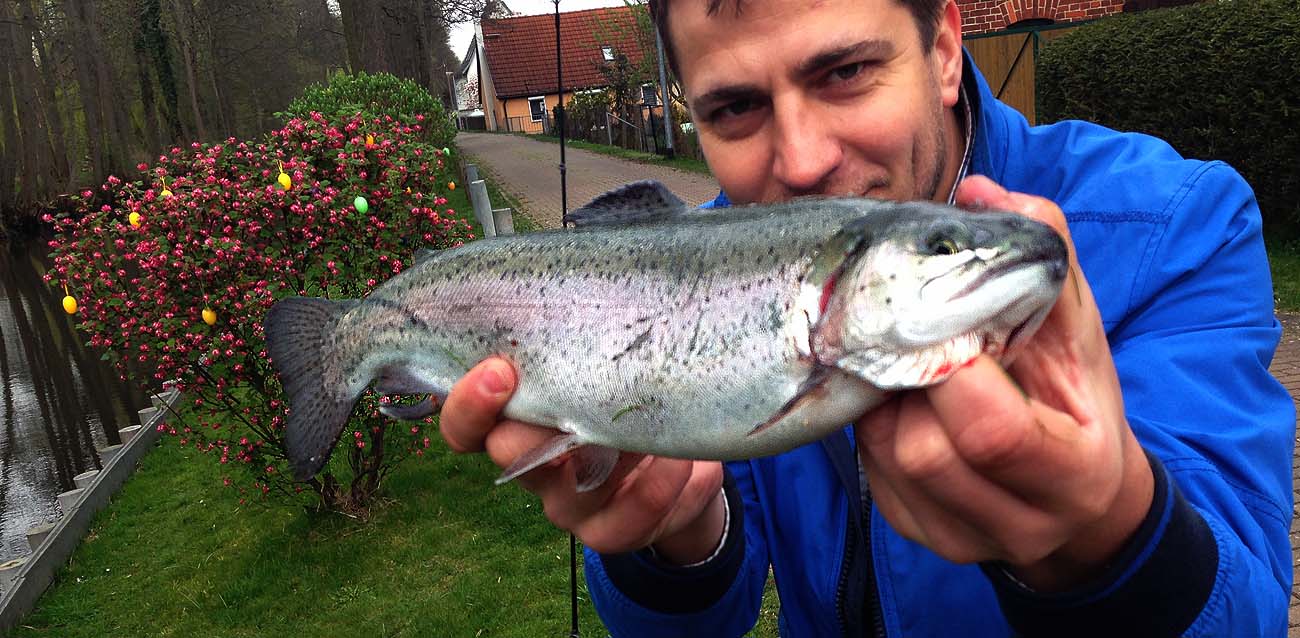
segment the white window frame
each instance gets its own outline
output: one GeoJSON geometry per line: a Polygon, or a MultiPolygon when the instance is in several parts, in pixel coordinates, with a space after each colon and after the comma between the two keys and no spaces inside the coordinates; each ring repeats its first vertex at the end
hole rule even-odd
{"type": "Polygon", "coordinates": [[[545,117],[546,109],[545,96],[538,96],[536,97],[529,97],[528,101],[530,116],[532,122],[541,122],[545,117]],[[540,101],[542,105],[541,112],[541,116],[536,115],[531,105],[535,101],[540,101]]]}
{"type": "Polygon", "coordinates": [[[659,106],[658,97],[653,83],[643,83],[640,88],[641,96],[643,104],[651,104],[654,106],[659,106]],[[648,96],[654,100],[652,104],[647,98],[647,88],[649,91],[648,96]]]}
{"type": "Polygon", "coordinates": [[[604,61],[615,61],[614,49],[612,46],[602,46],[602,54],[604,61]]]}

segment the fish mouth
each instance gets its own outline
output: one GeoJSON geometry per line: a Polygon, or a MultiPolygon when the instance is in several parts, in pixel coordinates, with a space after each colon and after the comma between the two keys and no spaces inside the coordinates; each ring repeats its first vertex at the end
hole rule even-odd
{"type": "MultiPolygon", "coordinates": [[[[1057,255],[1053,255],[1049,249],[1044,249],[989,265],[986,269],[950,297],[948,301],[955,301],[969,295],[989,282],[1019,269],[1040,266],[1044,267],[1052,283],[1056,284],[1063,281],[1067,272],[1065,261],[1057,255]]],[[[1022,299],[1018,299],[1012,304],[1017,303],[1022,299]]]]}

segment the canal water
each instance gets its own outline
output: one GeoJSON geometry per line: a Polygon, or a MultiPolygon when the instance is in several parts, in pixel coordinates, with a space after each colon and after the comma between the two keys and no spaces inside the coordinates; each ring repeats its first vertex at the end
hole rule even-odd
{"type": "Polygon", "coordinates": [[[29,553],[25,532],[33,526],[56,521],[61,515],[57,494],[74,488],[73,477],[88,470],[100,469],[97,448],[119,443],[118,430],[138,422],[137,411],[149,405],[144,391],[120,379],[109,363],[101,361],[101,352],[87,346],[88,336],[76,331],[73,320],[61,307],[62,291],[51,288],[41,278],[49,264],[44,241],[34,240],[26,242],[0,242],[0,563],[29,553]]]}

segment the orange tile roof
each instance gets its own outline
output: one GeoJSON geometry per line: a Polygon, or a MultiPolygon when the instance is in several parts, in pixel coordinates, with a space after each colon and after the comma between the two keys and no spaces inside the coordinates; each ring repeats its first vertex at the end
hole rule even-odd
{"type": "MultiPolygon", "coordinates": [[[[554,14],[483,20],[484,48],[497,95],[502,98],[556,94],[556,51],[554,14]]],[[[602,47],[609,46],[628,57],[633,65],[639,64],[645,54],[637,42],[634,33],[635,18],[630,7],[620,7],[591,9],[560,14],[561,48],[563,52],[563,83],[565,91],[580,90],[604,86],[609,83],[599,69],[604,63],[602,47]]]]}

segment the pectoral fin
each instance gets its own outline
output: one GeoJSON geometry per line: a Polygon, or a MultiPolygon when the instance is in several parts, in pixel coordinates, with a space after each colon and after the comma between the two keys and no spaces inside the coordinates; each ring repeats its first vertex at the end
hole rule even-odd
{"type": "Polygon", "coordinates": [[[570,462],[574,464],[577,481],[577,489],[579,493],[589,491],[602,485],[608,478],[618,460],[619,452],[615,449],[592,445],[585,445],[578,441],[577,435],[560,433],[520,456],[502,474],[496,481],[496,485],[501,485],[566,454],[572,452],[570,462]]]}
{"type": "Polygon", "coordinates": [[[793,396],[772,416],[752,429],[748,436],[755,436],[781,421],[794,412],[804,403],[820,396],[833,368],[817,366],[809,375],[800,386],[793,396]]]}

